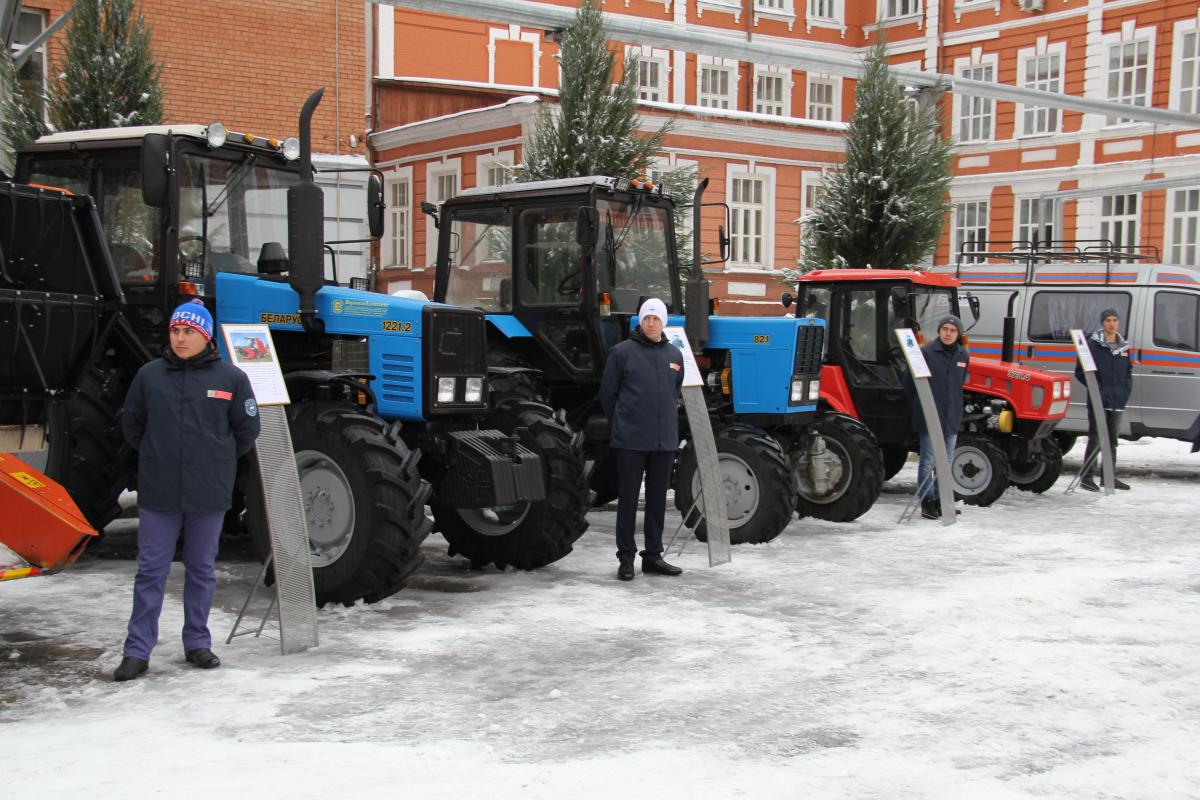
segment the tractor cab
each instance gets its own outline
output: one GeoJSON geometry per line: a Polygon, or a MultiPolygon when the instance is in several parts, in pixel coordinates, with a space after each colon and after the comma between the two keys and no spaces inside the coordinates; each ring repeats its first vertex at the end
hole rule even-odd
{"type": "Polygon", "coordinates": [[[466,190],[437,209],[427,208],[441,229],[435,297],[442,302],[479,309],[506,339],[536,339],[539,356],[537,365],[551,382],[594,382],[602,373],[606,351],[627,337],[642,300],[652,296],[663,299],[672,315],[682,313],[672,205],[669,198],[620,178],[588,177],[466,190]]]}

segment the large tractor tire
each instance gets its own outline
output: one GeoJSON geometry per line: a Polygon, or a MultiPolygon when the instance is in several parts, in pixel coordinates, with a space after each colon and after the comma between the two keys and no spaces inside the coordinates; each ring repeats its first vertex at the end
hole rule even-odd
{"type": "Polygon", "coordinates": [[[872,507],[881,492],[884,471],[883,456],[872,432],[856,419],[840,413],[823,413],[815,423],[815,431],[823,441],[825,453],[815,452],[812,437],[804,436],[790,453],[792,468],[800,487],[796,510],[800,517],[809,516],[829,521],[846,522],[856,519],[872,507]],[[814,478],[814,472],[820,470],[827,489],[823,490],[814,478]]]}
{"type": "Polygon", "coordinates": [[[1010,484],[1021,490],[1042,494],[1053,486],[1061,474],[1063,462],[1063,454],[1057,442],[1052,435],[1041,440],[1041,454],[1034,454],[1030,460],[1010,459],[1009,466],[1009,474],[1010,484]]]}
{"type": "Polygon", "coordinates": [[[907,462],[910,452],[907,447],[900,445],[880,445],[883,468],[882,478],[885,482],[896,476],[907,462]]]}
{"type": "Polygon", "coordinates": [[[1059,447],[1061,454],[1065,455],[1070,452],[1075,445],[1079,437],[1078,435],[1062,431],[1054,431],[1052,435],[1059,447]]]}
{"type": "Polygon", "coordinates": [[[970,505],[989,506],[1003,494],[1009,483],[1009,466],[1006,454],[994,441],[986,436],[974,434],[962,434],[957,439],[955,451],[951,457],[951,473],[953,477],[955,497],[970,505]]]}
{"type": "MultiPolygon", "coordinates": [[[[373,604],[399,591],[424,559],[419,547],[433,525],[423,510],[430,488],[420,479],[417,468],[418,452],[410,451],[386,422],[347,405],[328,403],[300,403],[289,408],[289,419],[307,522],[317,603],[354,604],[358,599],[373,604]]],[[[260,554],[270,553],[264,498],[255,468],[242,483],[248,523],[260,554]]]]}
{"type": "Polygon", "coordinates": [[[134,486],[137,463],[136,452],[124,437],[121,425],[121,414],[124,400],[132,375],[128,371],[105,364],[96,364],[86,372],[75,395],[65,401],[52,401],[48,406],[46,424],[48,441],[46,474],[63,485],[92,526],[100,530],[120,514],[119,497],[124,489],[134,486]]]}
{"type": "Polygon", "coordinates": [[[432,508],[438,529],[448,541],[450,555],[464,555],[475,569],[491,564],[502,570],[510,566],[526,570],[536,569],[564,558],[587,529],[588,491],[585,480],[581,439],[543,403],[522,397],[532,386],[521,372],[491,379],[493,412],[480,425],[512,434],[519,428],[527,428],[532,435],[536,450],[543,460],[547,499],[541,501],[489,508],[459,508],[433,503],[432,508]]]}
{"type": "MultiPolygon", "coordinates": [[[[719,429],[715,436],[722,493],[725,500],[731,544],[756,544],[771,541],[781,533],[790,521],[795,503],[795,485],[791,475],[788,460],[780,444],[766,433],[750,427],[736,425],[719,429]]],[[[695,446],[689,441],[680,457],[676,476],[675,505],[683,513],[687,513],[701,492],[695,446]]],[[[696,529],[697,538],[707,542],[706,522],[700,521],[696,529]]]]}

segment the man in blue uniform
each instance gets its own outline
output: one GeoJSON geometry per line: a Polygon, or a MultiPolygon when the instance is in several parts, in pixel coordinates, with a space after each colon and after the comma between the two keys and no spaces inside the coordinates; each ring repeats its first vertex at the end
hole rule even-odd
{"type": "Polygon", "coordinates": [[[921,406],[915,399],[915,389],[909,376],[906,385],[912,406],[911,424],[919,436],[918,483],[922,516],[927,519],[938,519],[941,515],[938,486],[934,468],[934,452],[932,435],[942,435],[948,456],[953,459],[958,430],[962,420],[964,399],[963,387],[968,375],[969,357],[961,342],[962,323],[956,316],[949,315],[940,321],[936,339],[922,346],[922,353],[930,371],[929,385],[942,430],[937,432],[928,432],[921,406]]]}
{"type": "Polygon", "coordinates": [[[628,581],[635,577],[633,562],[637,554],[635,532],[639,491],[645,478],[644,549],[641,553],[643,573],[676,576],[683,570],[664,561],[662,539],[667,491],[679,441],[677,400],[684,376],[682,352],[662,335],[668,312],[662,300],[651,298],[643,303],[638,314],[639,325],[628,338],[609,351],[598,397],[611,424],[611,445],[615,450],[618,486],[618,506],[616,531],[619,580],[628,581]]]}
{"type": "MultiPolygon", "coordinates": [[[[1104,421],[1113,453],[1114,485],[1116,489],[1129,490],[1131,486],[1115,477],[1115,458],[1121,418],[1132,391],[1132,363],[1130,357],[1130,345],[1119,332],[1120,317],[1115,309],[1109,308],[1101,312],[1101,326],[1086,341],[1096,367],[1095,376],[1105,417],[1104,421]]],[[[1087,404],[1089,427],[1088,438],[1084,456],[1084,463],[1092,465],[1079,483],[1082,489],[1092,491],[1100,491],[1092,476],[1093,455],[1099,448],[1097,421],[1090,400],[1087,404]]],[[[1081,364],[1076,367],[1075,376],[1086,387],[1081,364]]]]}
{"type": "Polygon", "coordinates": [[[158,640],[158,623],[167,578],[178,539],[183,534],[182,558],[185,566],[183,643],[187,661],[203,669],[217,668],[221,660],[213,653],[207,623],[215,587],[214,566],[224,515],[231,505],[237,460],[254,446],[260,427],[257,406],[249,380],[243,372],[220,358],[212,341],[214,320],[201,302],[196,300],[178,306],[169,321],[169,344],[161,357],[141,367],[131,384],[123,410],[123,433],[139,453],[138,496],[138,568],[123,660],[113,674],[116,681],[129,681],[147,671],[150,654],[158,640]]]}

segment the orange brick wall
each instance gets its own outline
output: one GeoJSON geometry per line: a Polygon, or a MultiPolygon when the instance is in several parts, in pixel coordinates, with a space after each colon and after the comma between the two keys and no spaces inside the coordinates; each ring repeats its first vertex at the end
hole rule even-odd
{"type": "MultiPolygon", "coordinates": [[[[205,123],[219,119],[230,129],[265,136],[296,135],[300,108],[311,91],[323,86],[327,91],[314,117],[313,152],[366,155],[364,144],[367,83],[365,33],[367,14],[362,0],[290,0],[286,3],[251,2],[247,0],[208,0],[192,3],[175,0],[141,0],[141,9],[152,31],[152,47],[163,68],[164,123],[205,123]],[[347,143],[352,132],[360,143],[353,151],[347,143]]],[[[28,10],[45,10],[51,22],[71,4],[63,0],[34,0],[25,4],[28,10]]],[[[58,33],[50,43],[50,59],[60,59],[66,31],[58,33]]]]}

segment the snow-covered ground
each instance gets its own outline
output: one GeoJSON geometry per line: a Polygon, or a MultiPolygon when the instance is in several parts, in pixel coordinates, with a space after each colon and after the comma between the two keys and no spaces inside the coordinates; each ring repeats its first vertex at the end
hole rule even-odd
{"type": "MultiPolygon", "coordinates": [[[[1066,480],[1041,497],[1010,491],[991,509],[965,508],[958,526],[895,522],[916,479],[911,462],[863,519],[848,526],[797,520],[771,545],[735,548],[733,563],[712,569],[694,540],[680,559],[685,576],[616,582],[612,512],[592,513],[590,530],[567,559],[535,573],[469,572],[434,535],[424,548],[429,561],[402,593],[377,605],[322,610],[319,649],[281,658],[274,642],[245,638],[215,647],[225,664],[213,673],[187,667],[179,644],[181,568],[174,573],[150,675],[127,685],[108,680],[120,654],[135,565],[126,559],[89,559],[59,576],[0,584],[0,774],[25,798],[185,796],[227,797],[818,798],[1192,798],[1200,796],[1200,536],[1200,458],[1178,442],[1123,443],[1122,460],[1174,476],[1131,475],[1132,492],[1063,495],[1066,480]]],[[[223,559],[212,629],[223,641],[258,567],[237,553],[223,559]]]]}

